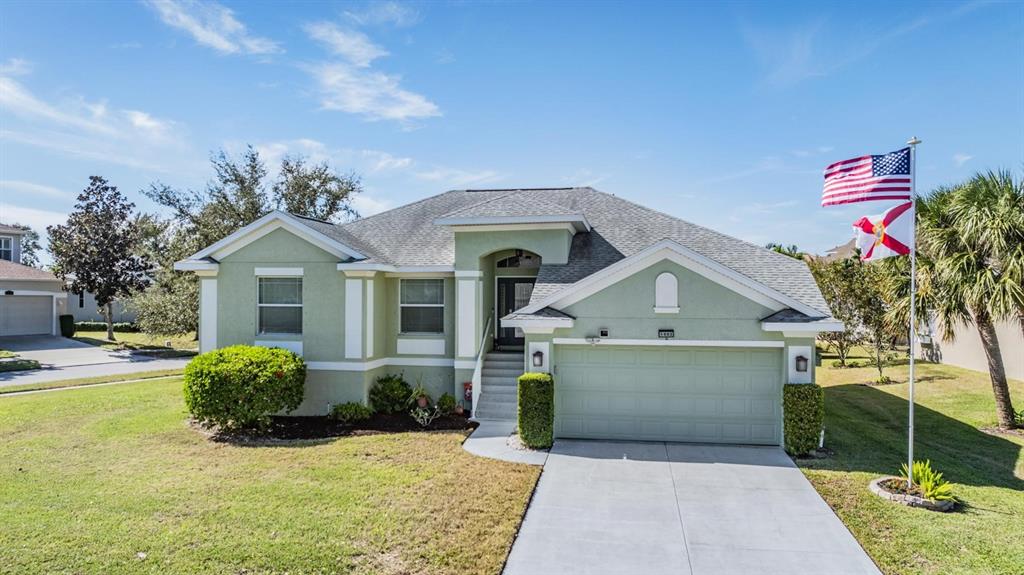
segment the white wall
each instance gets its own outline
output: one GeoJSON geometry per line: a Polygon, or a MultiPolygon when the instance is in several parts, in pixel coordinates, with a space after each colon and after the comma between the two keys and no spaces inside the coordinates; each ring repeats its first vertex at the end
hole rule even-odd
{"type": "MultiPolygon", "coordinates": [[[[957,328],[954,341],[943,341],[936,325],[932,321],[933,347],[918,346],[918,357],[943,363],[984,372],[988,371],[986,356],[976,327],[972,324],[957,328]]],[[[997,336],[1007,377],[1024,381],[1024,338],[1019,322],[1006,321],[996,324],[997,336]]]]}

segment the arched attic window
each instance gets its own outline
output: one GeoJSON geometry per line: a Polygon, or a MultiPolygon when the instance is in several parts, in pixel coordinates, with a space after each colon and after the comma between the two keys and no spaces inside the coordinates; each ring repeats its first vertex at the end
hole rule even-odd
{"type": "Polygon", "coordinates": [[[654,309],[655,313],[679,313],[678,296],[678,282],[676,276],[669,272],[663,272],[657,276],[655,283],[655,304],[654,309]]]}
{"type": "Polygon", "coordinates": [[[498,268],[539,268],[541,261],[540,256],[523,250],[516,250],[514,254],[508,256],[497,261],[495,265],[498,268]]]}

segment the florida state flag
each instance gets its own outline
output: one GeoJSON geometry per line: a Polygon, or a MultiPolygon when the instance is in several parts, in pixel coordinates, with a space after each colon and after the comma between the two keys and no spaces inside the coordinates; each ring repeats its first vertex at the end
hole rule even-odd
{"type": "Polygon", "coordinates": [[[853,224],[857,234],[856,243],[861,253],[861,260],[867,262],[895,256],[910,255],[912,240],[912,225],[914,214],[912,202],[906,202],[893,207],[878,216],[865,216],[853,224]]]}

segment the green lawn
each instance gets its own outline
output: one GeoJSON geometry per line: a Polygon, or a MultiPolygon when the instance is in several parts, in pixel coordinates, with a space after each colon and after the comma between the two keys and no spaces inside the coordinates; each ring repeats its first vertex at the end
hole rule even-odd
{"type": "Polygon", "coordinates": [[[192,333],[181,336],[152,336],[144,333],[124,332],[115,332],[113,341],[106,339],[106,331],[76,331],[74,339],[81,342],[102,347],[113,350],[127,350],[142,351],[148,354],[164,358],[194,356],[198,350],[198,343],[192,333]]]}
{"type": "MultiPolygon", "coordinates": [[[[836,452],[829,460],[798,460],[805,474],[887,574],[948,573],[1024,574],[1024,436],[994,436],[978,430],[995,426],[994,402],[988,375],[950,366],[919,364],[916,386],[916,458],[927,459],[951,481],[965,504],[959,512],[944,514],[898,506],[878,498],[866,489],[869,481],[881,475],[896,474],[906,457],[907,366],[886,367],[885,372],[899,383],[875,387],[860,385],[878,376],[873,368],[841,369],[818,367],[818,383],[824,386],[826,406],[826,445],[836,452]]],[[[1012,382],[1011,392],[1019,407],[1024,407],[1024,383],[1012,382]]]]}
{"type": "Polygon", "coordinates": [[[499,573],[540,469],[473,457],[462,450],[463,432],[384,434],[274,447],[245,447],[211,442],[185,425],[180,379],[0,398],[0,572],[16,573],[431,573],[499,573]]]}

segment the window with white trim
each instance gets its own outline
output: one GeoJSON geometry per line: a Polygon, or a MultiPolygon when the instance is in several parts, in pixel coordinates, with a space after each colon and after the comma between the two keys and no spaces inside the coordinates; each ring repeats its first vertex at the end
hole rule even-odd
{"type": "Polygon", "coordinates": [[[412,334],[419,333],[439,334],[444,332],[444,279],[400,279],[400,333],[412,334]]]}
{"type": "Polygon", "coordinates": [[[302,334],[302,277],[259,277],[258,282],[258,297],[257,301],[258,323],[257,335],[273,334],[302,334]]]}
{"type": "Polygon", "coordinates": [[[655,306],[654,308],[656,313],[675,313],[679,311],[678,304],[678,284],[676,276],[669,272],[663,272],[657,276],[655,283],[655,306]]]}
{"type": "Polygon", "coordinates": [[[0,259],[9,261],[13,261],[13,238],[8,236],[9,237],[0,237],[0,259]]]}

